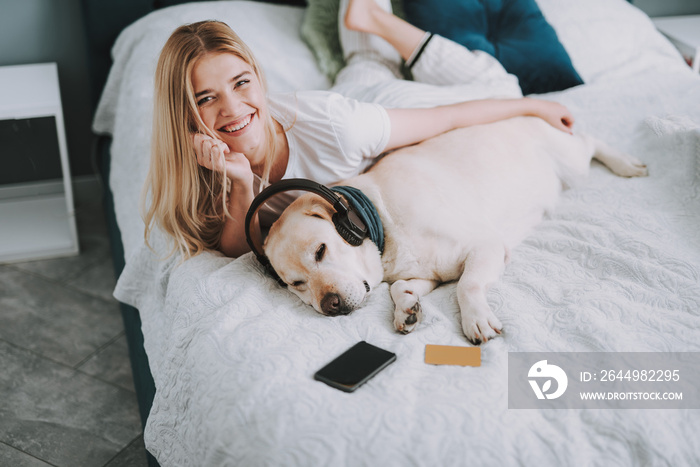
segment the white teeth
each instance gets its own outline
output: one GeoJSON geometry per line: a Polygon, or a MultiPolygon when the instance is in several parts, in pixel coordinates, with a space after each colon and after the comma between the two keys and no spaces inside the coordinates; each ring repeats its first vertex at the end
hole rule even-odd
{"type": "Polygon", "coordinates": [[[237,125],[232,125],[224,127],[221,128],[222,131],[230,133],[233,132],[240,130],[244,128],[249,124],[251,120],[251,116],[249,114],[246,118],[237,125]]]}

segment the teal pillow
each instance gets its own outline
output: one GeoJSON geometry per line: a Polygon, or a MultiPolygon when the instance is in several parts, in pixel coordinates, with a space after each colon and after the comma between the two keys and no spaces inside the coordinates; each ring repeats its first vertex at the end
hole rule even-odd
{"type": "MultiPolygon", "coordinates": [[[[301,37],[305,41],[312,51],[322,72],[328,76],[332,81],[344,65],[344,59],[338,33],[339,0],[307,0],[307,6],[301,27],[301,37]]],[[[402,7],[401,0],[392,0],[392,6],[394,13],[398,16],[402,16],[402,7]]]]}
{"type": "Polygon", "coordinates": [[[535,0],[404,0],[405,19],[422,29],[448,38],[469,48],[485,51],[498,59],[507,71],[518,77],[523,94],[544,93],[563,90],[583,83],[555,32],[543,16],[535,0]]]}

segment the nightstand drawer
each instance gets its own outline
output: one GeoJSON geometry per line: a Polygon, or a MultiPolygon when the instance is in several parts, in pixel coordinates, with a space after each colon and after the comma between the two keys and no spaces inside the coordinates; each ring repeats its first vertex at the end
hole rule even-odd
{"type": "Polygon", "coordinates": [[[16,183],[33,182],[47,180],[62,180],[62,174],[61,163],[55,117],[36,117],[22,119],[0,120],[0,151],[3,155],[0,159],[0,186],[16,183]]]}

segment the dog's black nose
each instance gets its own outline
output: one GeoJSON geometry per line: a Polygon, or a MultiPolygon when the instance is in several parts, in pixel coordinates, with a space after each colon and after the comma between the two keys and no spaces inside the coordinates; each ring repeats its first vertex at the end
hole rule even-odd
{"type": "Polygon", "coordinates": [[[324,297],[321,302],[321,308],[324,313],[328,315],[333,316],[343,313],[348,313],[343,311],[343,302],[341,298],[338,294],[334,293],[327,293],[324,297]]]}

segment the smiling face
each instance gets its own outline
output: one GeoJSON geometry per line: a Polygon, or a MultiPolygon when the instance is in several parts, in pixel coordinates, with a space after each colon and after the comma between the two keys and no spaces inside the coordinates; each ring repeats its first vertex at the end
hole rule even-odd
{"type": "Polygon", "coordinates": [[[264,123],[267,111],[267,107],[264,90],[260,79],[250,65],[236,55],[229,53],[208,53],[199,59],[193,68],[191,78],[195,99],[201,119],[208,128],[229,146],[231,151],[244,154],[254,167],[264,163],[267,148],[265,127],[264,123]]]}
{"type": "Polygon", "coordinates": [[[331,205],[317,195],[309,194],[299,198],[285,210],[279,220],[274,223],[265,242],[264,251],[281,279],[288,284],[290,290],[305,302],[322,314],[331,315],[347,314],[360,307],[371,290],[382,282],[383,274],[380,254],[376,246],[368,239],[359,247],[349,245],[339,236],[331,219],[333,211],[331,205]]]}

